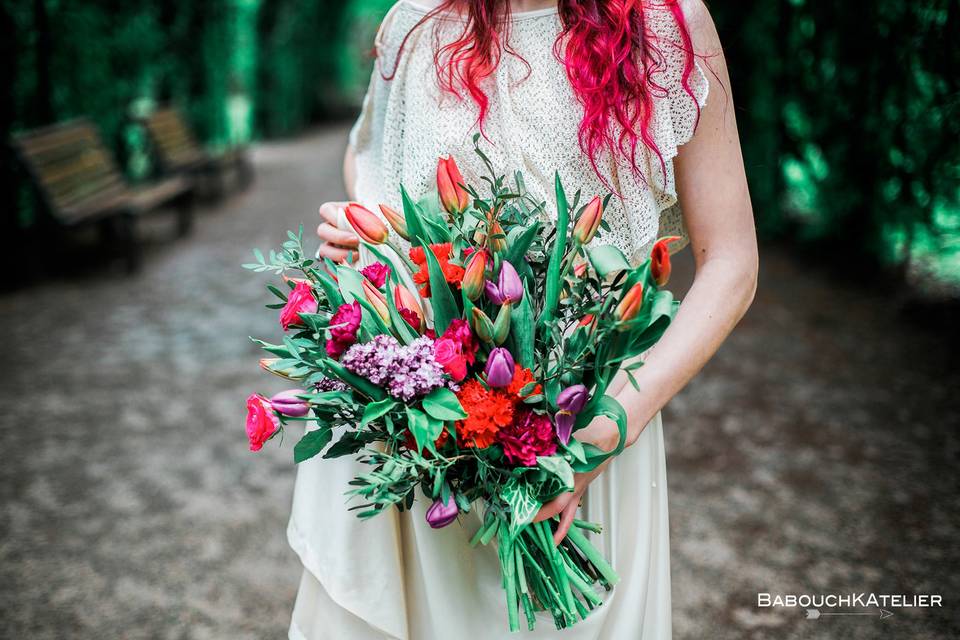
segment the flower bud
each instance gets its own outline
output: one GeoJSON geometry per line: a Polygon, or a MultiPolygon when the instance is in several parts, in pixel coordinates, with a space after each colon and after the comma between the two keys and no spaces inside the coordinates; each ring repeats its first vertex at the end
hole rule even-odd
{"type": "Polygon", "coordinates": [[[270,403],[273,409],[284,416],[291,417],[301,417],[307,414],[309,410],[309,404],[297,396],[304,395],[304,391],[300,389],[290,389],[276,394],[270,398],[270,403]]]}
{"type": "Polygon", "coordinates": [[[488,259],[486,251],[480,250],[473,253],[468,260],[461,283],[461,289],[468,299],[472,300],[476,300],[484,289],[486,267],[488,259]]]}
{"type": "Polygon", "coordinates": [[[589,325],[594,322],[595,318],[594,314],[585,314],[580,320],[577,327],[585,327],[589,325]]]}
{"type": "Polygon", "coordinates": [[[559,440],[565,445],[569,443],[576,417],[572,412],[561,410],[554,415],[554,420],[555,432],[559,440]]]}
{"type": "Polygon", "coordinates": [[[512,303],[508,302],[499,309],[493,328],[493,337],[496,344],[501,345],[505,342],[509,334],[512,303]]]}
{"type": "Polygon", "coordinates": [[[380,317],[389,325],[390,319],[389,308],[385,297],[368,279],[362,279],[362,285],[363,291],[367,301],[368,301],[380,317]]]}
{"type": "Polygon", "coordinates": [[[453,158],[450,156],[439,159],[437,171],[437,183],[439,198],[444,209],[449,213],[460,213],[466,210],[469,203],[469,195],[463,187],[464,181],[463,177],[453,158]]]}
{"type": "Polygon", "coordinates": [[[426,521],[431,527],[436,529],[445,527],[453,522],[458,515],[459,510],[452,493],[445,505],[440,498],[436,499],[426,513],[426,521]]]}
{"type": "Polygon", "coordinates": [[[419,301],[419,297],[412,293],[405,287],[398,283],[394,288],[394,303],[399,313],[406,310],[416,316],[418,322],[414,328],[421,332],[425,327],[425,321],[422,308],[419,301]]]}
{"type": "Polygon", "coordinates": [[[631,287],[614,310],[614,318],[620,322],[626,322],[633,319],[638,314],[643,302],[643,290],[642,283],[638,282],[631,287]]]}
{"type": "Polygon", "coordinates": [[[397,234],[407,240],[411,240],[407,229],[405,217],[389,206],[384,204],[379,205],[380,210],[384,217],[397,234]]]}
{"type": "Polygon", "coordinates": [[[486,314],[478,307],[473,307],[471,313],[470,324],[478,338],[485,342],[489,343],[493,343],[493,335],[494,331],[492,322],[486,314]]]}
{"type": "Polygon", "coordinates": [[[562,410],[568,411],[574,414],[579,413],[585,405],[588,399],[588,392],[586,387],[582,383],[565,388],[557,397],[557,407],[562,410]]]}
{"type": "Polygon", "coordinates": [[[574,266],[573,271],[575,278],[582,279],[586,273],[588,266],[586,261],[578,263],[574,266]]]}
{"type": "Polygon", "coordinates": [[[579,218],[576,222],[572,234],[573,238],[582,245],[586,245],[592,240],[598,229],[602,218],[602,202],[599,196],[595,196],[586,206],[583,210],[579,218]]]}
{"type": "Polygon", "coordinates": [[[276,368],[281,359],[279,358],[263,358],[259,360],[259,365],[264,371],[288,380],[296,380],[297,378],[290,375],[292,368],[282,369],[276,368]]]}
{"type": "Polygon", "coordinates": [[[502,251],[506,248],[506,242],[505,233],[499,222],[495,220],[490,226],[490,231],[487,237],[488,245],[491,251],[498,253],[502,251]]]}
{"type": "Polygon", "coordinates": [[[358,203],[348,203],[345,208],[345,213],[347,220],[362,240],[370,244],[381,244],[385,242],[388,236],[388,229],[381,219],[373,213],[358,203]]]}
{"type": "Polygon", "coordinates": [[[650,269],[657,286],[662,287],[668,282],[671,272],[671,267],[669,245],[674,242],[681,239],[677,236],[670,236],[657,240],[651,251],[651,260],[650,269]]]}
{"type": "Polygon", "coordinates": [[[492,350],[488,358],[485,369],[486,379],[487,384],[491,387],[506,387],[512,382],[515,371],[515,365],[513,357],[507,349],[502,347],[497,347],[492,350]]]}

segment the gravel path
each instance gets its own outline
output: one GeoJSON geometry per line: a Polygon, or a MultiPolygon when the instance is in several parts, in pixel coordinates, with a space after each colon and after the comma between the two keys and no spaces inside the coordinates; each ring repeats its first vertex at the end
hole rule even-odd
{"type": "MultiPolygon", "coordinates": [[[[231,639],[284,637],[300,569],[284,538],[294,472],[290,441],[252,456],[245,448],[243,398],[252,390],[272,391],[283,386],[259,372],[249,335],[275,336],[278,331],[257,278],[239,268],[252,246],[273,247],[301,220],[311,222],[320,201],[340,197],[339,160],[347,131],[338,125],[295,141],[260,146],[255,155],[259,179],[250,191],[202,214],[192,237],[174,243],[169,219],[151,220],[145,270],[131,279],[112,266],[54,267],[54,274],[0,298],[3,390],[0,405],[0,638],[108,638],[231,639]]],[[[944,337],[918,329],[899,316],[882,297],[845,289],[820,275],[803,274],[795,262],[772,249],[764,253],[760,292],[750,313],[712,363],[665,412],[671,499],[674,624],[676,638],[951,638],[960,636],[960,617],[952,610],[960,587],[957,541],[960,524],[957,475],[960,375],[944,337]],[[855,617],[803,620],[799,609],[757,609],[757,593],[932,593],[944,596],[942,609],[893,609],[893,618],[855,617]]],[[[676,282],[689,281],[689,265],[681,264],[676,282]]]]}

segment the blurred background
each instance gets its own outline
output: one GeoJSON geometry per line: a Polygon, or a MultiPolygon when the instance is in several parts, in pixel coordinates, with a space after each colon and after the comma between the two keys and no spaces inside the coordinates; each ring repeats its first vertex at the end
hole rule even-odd
{"type": "MultiPolygon", "coordinates": [[[[248,334],[270,339],[279,332],[260,279],[240,269],[251,247],[271,248],[302,221],[310,232],[320,203],[343,196],[340,159],[369,76],[373,35],[391,0],[166,0],[156,1],[2,0],[0,12],[0,102],[2,264],[0,376],[0,638],[284,638],[300,569],[284,538],[294,473],[291,441],[254,455],[245,450],[243,398],[252,391],[280,390],[260,373],[248,334]]],[[[671,501],[674,631],[677,638],[958,638],[960,499],[958,478],[960,253],[960,5],[957,0],[879,0],[854,6],[796,0],[710,2],[725,47],[762,248],[760,289],[748,315],[704,372],[665,410],[671,501]],[[757,609],[757,593],[872,593],[941,593],[943,609],[895,609],[893,618],[856,617],[804,621],[799,609],[757,609]]],[[[683,252],[673,286],[680,295],[693,277],[689,252],[683,252]]]]}

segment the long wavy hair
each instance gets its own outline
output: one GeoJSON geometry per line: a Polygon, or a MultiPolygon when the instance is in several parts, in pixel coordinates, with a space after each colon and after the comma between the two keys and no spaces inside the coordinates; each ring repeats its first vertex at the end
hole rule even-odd
{"type": "MultiPolygon", "coordinates": [[[[666,88],[657,84],[654,76],[665,67],[665,59],[656,36],[648,26],[647,10],[668,11],[679,27],[680,43],[670,42],[664,46],[679,46],[684,52],[685,60],[681,78],[684,90],[693,98],[689,83],[695,56],[689,30],[677,0],[557,0],[562,29],[553,46],[554,55],[563,65],[575,96],[583,107],[583,117],[579,126],[579,144],[598,176],[603,177],[598,168],[598,157],[607,150],[612,156],[628,158],[635,174],[641,175],[636,155],[640,143],[657,156],[665,173],[665,161],[650,131],[654,96],[666,94],[666,88]]],[[[444,11],[460,12],[465,18],[463,31],[452,41],[435,47],[434,60],[440,88],[462,99],[466,95],[476,103],[479,111],[477,122],[481,132],[489,110],[489,99],[481,84],[494,72],[504,53],[523,59],[508,46],[511,22],[511,0],[446,0],[426,14],[403,38],[391,73],[380,72],[386,80],[392,79],[410,34],[432,17],[444,11]]]]}

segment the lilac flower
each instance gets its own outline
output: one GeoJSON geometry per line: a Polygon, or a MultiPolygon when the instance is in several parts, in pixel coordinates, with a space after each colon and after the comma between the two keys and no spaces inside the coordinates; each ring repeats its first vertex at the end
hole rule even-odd
{"type": "Polygon", "coordinates": [[[408,345],[403,347],[393,336],[382,334],[367,343],[353,345],[342,357],[341,362],[346,369],[365,378],[371,382],[386,389],[391,396],[406,402],[426,394],[436,388],[448,385],[449,381],[444,369],[434,358],[433,340],[425,336],[418,338],[408,345]]]}
{"type": "Polygon", "coordinates": [[[342,381],[337,379],[324,377],[317,382],[314,386],[318,392],[337,391],[344,391],[349,390],[349,386],[342,381]]]}

